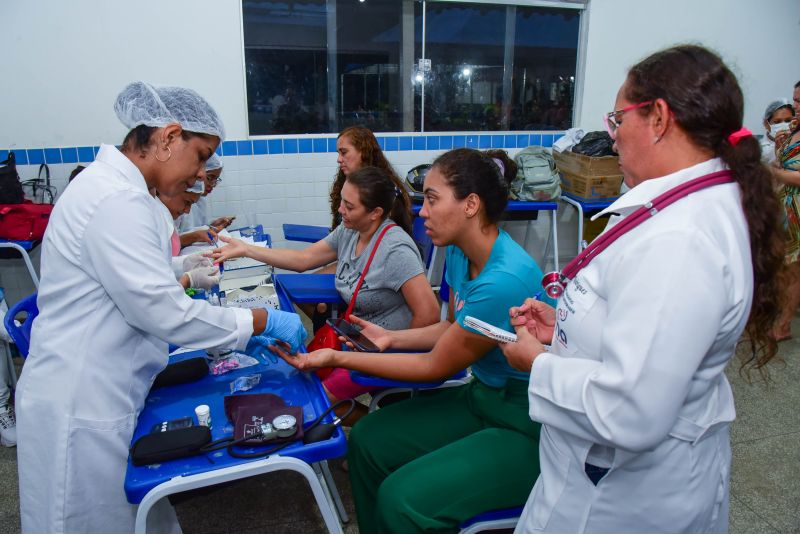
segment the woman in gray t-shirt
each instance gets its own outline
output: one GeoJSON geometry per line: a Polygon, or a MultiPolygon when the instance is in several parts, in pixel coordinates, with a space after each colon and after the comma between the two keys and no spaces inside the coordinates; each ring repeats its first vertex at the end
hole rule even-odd
{"type": "MultiPolygon", "coordinates": [[[[398,225],[389,229],[380,243],[356,300],[354,314],[390,330],[417,328],[437,323],[440,315],[439,306],[425,275],[419,252],[411,236],[411,217],[410,202],[400,182],[380,168],[364,167],[349,175],[342,189],[339,210],[343,223],[327,237],[303,250],[271,249],[249,245],[241,241],[220,236],[228,245],[215,250],[212,255],[215,262],[240,257],[249,257],[279,268],[301,272],[316,268],[337,261],[336,287],[345,303],[349,301],[379,234],[389,223],[398,225]]],[[[331,400],[356,397],[370,389],[351,383],[348,370],[338,369],[323,381],[331,400]]]]}

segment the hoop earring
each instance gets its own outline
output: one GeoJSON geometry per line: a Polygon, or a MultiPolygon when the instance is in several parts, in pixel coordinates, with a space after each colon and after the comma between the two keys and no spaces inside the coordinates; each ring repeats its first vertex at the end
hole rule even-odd
{"type": "Polygon", "coordinates": [[[156,160],[163,163],[169,161],[169,160],[171,157],[171,149],[168,147],[170,146],[167,146],[165,147],[168,153],[168,157],[166,159],[162,160],[158,158],[157,151],[154,156],[156,160]]]}

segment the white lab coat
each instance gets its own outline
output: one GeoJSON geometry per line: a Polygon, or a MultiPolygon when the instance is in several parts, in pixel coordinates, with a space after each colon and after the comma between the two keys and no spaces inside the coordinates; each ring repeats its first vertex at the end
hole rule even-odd
{"type": "Polygon", "coordinates": [[[20,503],[23,533],[132,532],[136,508],[127,502],[123,488],[128,450],[136,421],[155,376],[167,365],[167,342],[194,348],[213,347],[244,348],[252,333],[252,315],[249,310],[220,308],[188,298],[173,276],[169,263],[170,253],[159,201],[149,195],[143,177],[136,167],[113,146],[104,145],[93,162],[60,198],[52,214],[43,242],[41,282],[38,297],[40,314],[33,324],[31,347],[16,393],[20,503]]]}
{"type": "Polygon", "coordinates": [[[188,214],[181,215],[177,220],[177,228],[179,233],[183,233],[191,231],[201,227],[207,227],[209,221],[207,213],[208,211],[208,203],[207,196],[201,196],[196,203],[193,204],[188,214]]]}
{"type": "MultiPolygon", "coordinates": [[[[557,304],[557,320],[551,353],[541,354],[533,363],[529,389],[530,417],[543,423],[540,444],[541,474],[526,505],[516,532],[630,534],[727,532],[730,453],[729,426],[735,415],[731,389],[723,372],[745,327],[752,301],[753,279],[747,224],[742,211],[738,186],[734,183],[708,188],[682,199],[623,236],[579,272],[557,304]],[[595,487],[584,473],[584,463],[611,468],[595,487]]],[[[611,217],[609,228],[642,204],[680,183],[725,168],[720,159],[713,159],[665,177],[645,181],[617,200],[606,212],[620,214],[611,217]]]]}

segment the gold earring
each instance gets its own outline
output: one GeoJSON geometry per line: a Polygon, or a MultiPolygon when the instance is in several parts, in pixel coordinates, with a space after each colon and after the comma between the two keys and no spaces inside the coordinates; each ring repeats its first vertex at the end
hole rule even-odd
{"type": "Polygon", "coordinates": [[[168,162],[171,157],[171,148],[170,150],[169,146],[165,146],[165,150],[166,149],[168,153],[168,157],[166,159],[162,160],[158,158],[158,155],[156,151],[155,155],[155,159],[160,162],[168,162]]]}

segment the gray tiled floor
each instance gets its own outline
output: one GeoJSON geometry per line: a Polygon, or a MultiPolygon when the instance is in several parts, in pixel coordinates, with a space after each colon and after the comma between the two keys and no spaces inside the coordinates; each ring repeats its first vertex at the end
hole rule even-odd
{"type": "MultiPolygon", "coordinates": [[[[731,534],[800,533],[800,384],[800,338],[780,344],[782,361],[770,365],[772,382],[766,385],[755,377],[751,385],[737,373],[738,365],[735,361],[728,371],[735,394],[738,417],[732,428],[733,455],[730,530],[731,534]]],[[[300,476],[292,474],[269,474],[205,494],[191,496],[176,506],[185,533],[206,533],[229,532],[247,533],[267,531],[277,533],[324,532],[322,520],[312,504],[311,493],[300,476]]],[[[16,475],[16,449],[0,448],[0,534],[19,532],[19,520],[16,475]]],[[[341,470],[340,460],[331,462],[331,468],[349,514],[354,517],[354,510],[346,473],[341,470]]],[[[354,518],[345,529],[346,534],[358,533],[354,518]]],[[[800,332],[800,319],[794,323],[794,332],[800,332]]]]}

